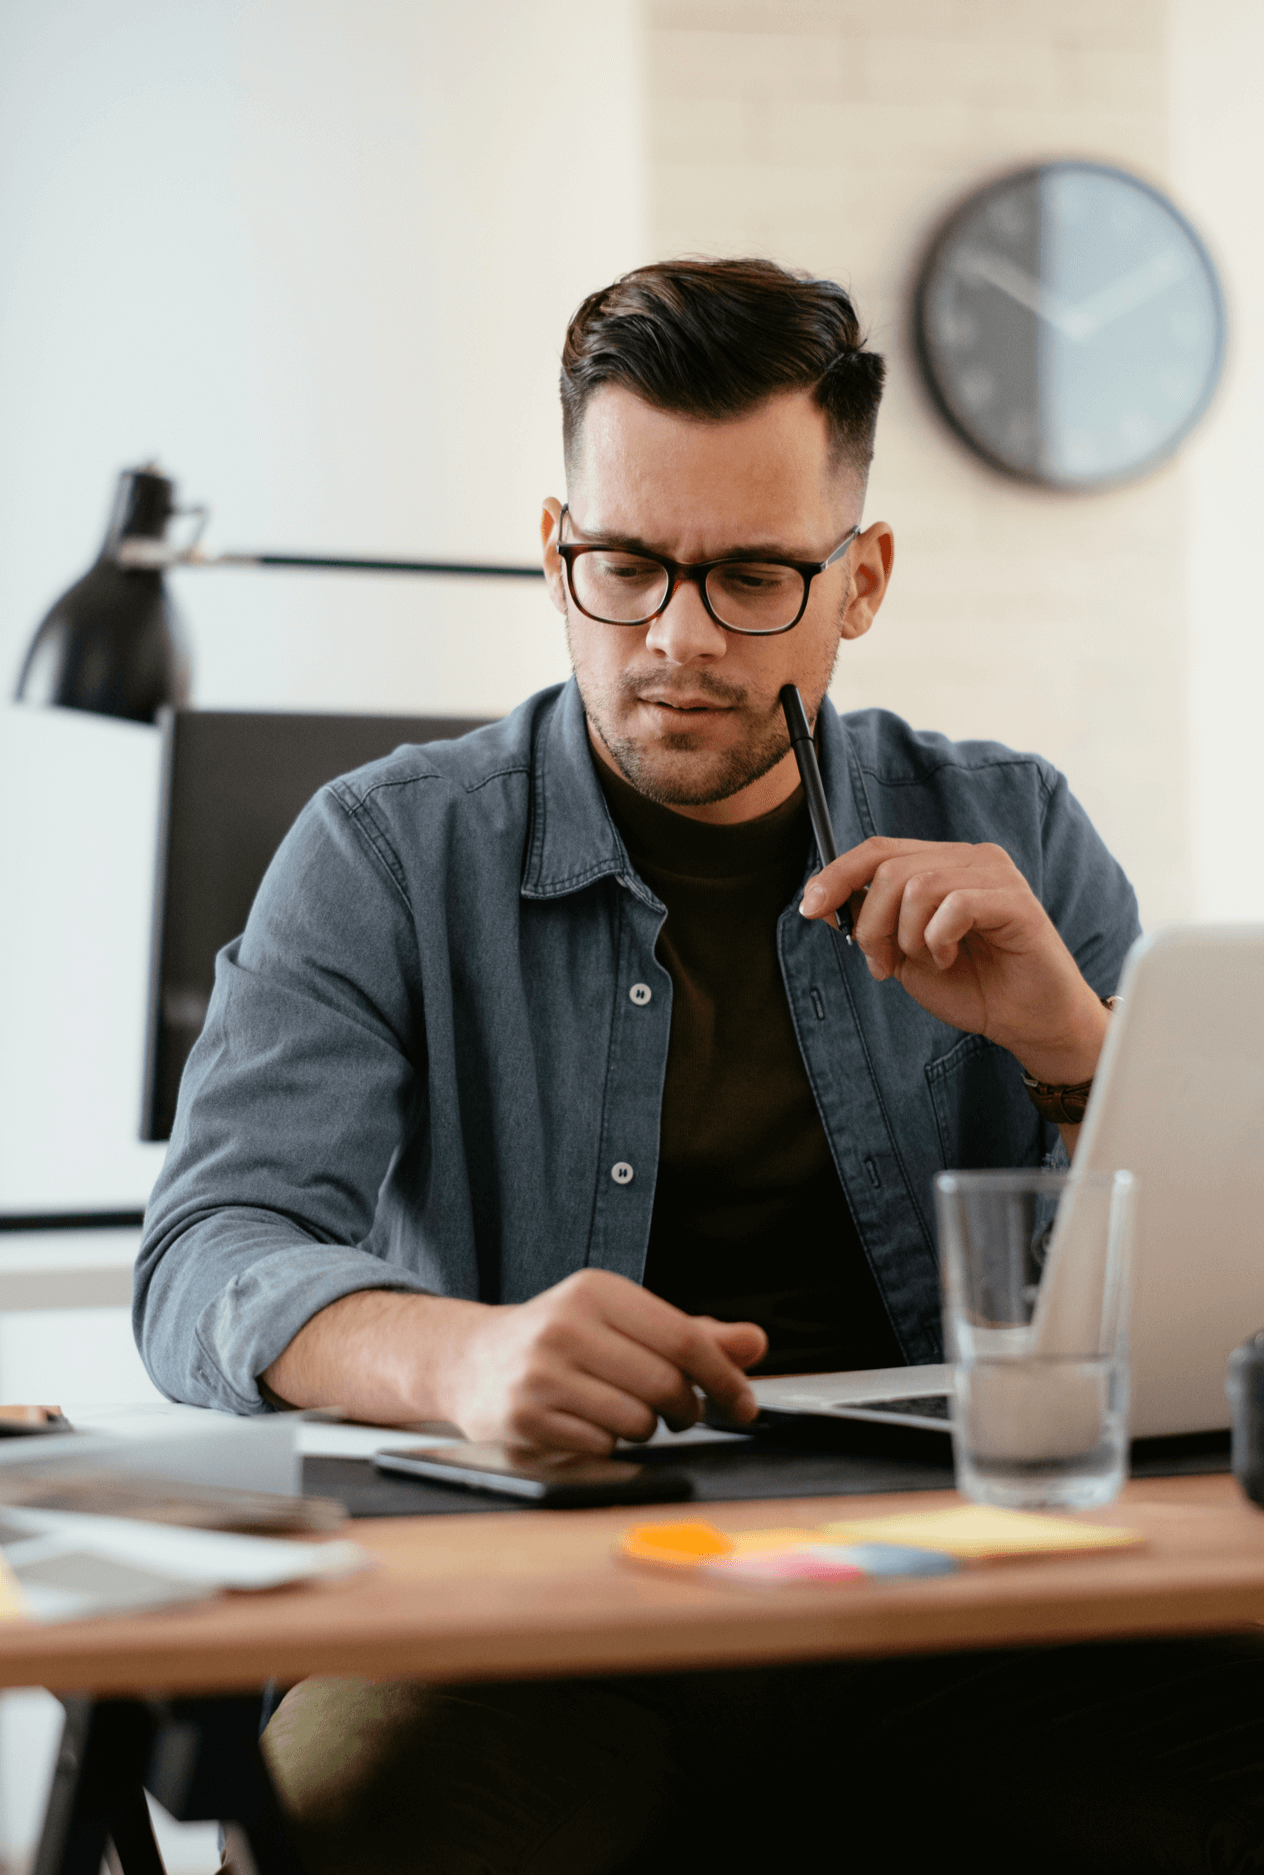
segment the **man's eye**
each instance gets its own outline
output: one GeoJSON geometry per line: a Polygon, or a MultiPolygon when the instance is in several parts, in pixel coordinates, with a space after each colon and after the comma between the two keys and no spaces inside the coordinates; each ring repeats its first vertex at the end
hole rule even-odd
{"type": "Polygon", "coordinates": [[[799,577],[792,570],[775,565],[763,565],[737,563],[718,568],[716,576],[725,589],[736,594],[752,596],[774,593],[784,590],[790,582],[799,577]]]}
{"type": "Polygon", "coordinates": [[[609,558],[601,556],[591,556],[596,562],[595,571],[600,578],[628,583],[648,580],[661,577],[661,569],[649,562],[623,558],[609,558]]]}

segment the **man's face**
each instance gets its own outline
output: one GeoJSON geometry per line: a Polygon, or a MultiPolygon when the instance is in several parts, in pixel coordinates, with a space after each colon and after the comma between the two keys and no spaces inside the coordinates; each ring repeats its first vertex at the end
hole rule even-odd
{"type": "MultiPolygon", "coordinates": [[[[570,600],[557,550],[560,503],[550,498],[543,517],[545,567],[554,601],[566,615],[571,655],[597,753],[645,795],[700,819],[739,820],[768,811],[792,792],[797,780],[778,697],[783,684],[795,682],[813,721],[828,684],[841,639],[863,634],[881,600],[891,562],[891,530],[879,523],[853,544],[843,561],[813,580],[807,611],[793,631],[762,638],[727,633],[709,617],[696,586],[680,585],[665,612],[648,626],[620,627],[589,620],[570,600]]],[[[826,420],[807,392],[779,395],[734,421],[706,422],[662,412],[621,387],[606,386],[587,405],[578,461],[572,465],[566,538],[640,547],[686,563],[751,552],[804,561],[823,561],[860,519],[864,486],[852,470],[831,465],[826,420]]]]}

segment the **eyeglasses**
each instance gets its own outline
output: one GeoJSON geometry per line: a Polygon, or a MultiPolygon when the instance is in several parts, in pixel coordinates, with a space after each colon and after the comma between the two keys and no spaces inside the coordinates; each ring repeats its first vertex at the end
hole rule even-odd
{"type": "MultiPolygon", "coordinates": [[[[827,558],[816,563],[751,556],[684,564],[660,555],[629,551],[599,543],[559,542],[557,550],[564,563],[571,596],[581,613],[597,622],[630,627],[646,626],[664,613],[679,585],[687,582],[696,585],[710,618],[725,630],[745,635],[773,635],[791,630],[806,612],[812,579],[839,561],[862,529],[857,524],[827,558]]],[[[562,508],[562,521],[570,509],[562,508]]]]}

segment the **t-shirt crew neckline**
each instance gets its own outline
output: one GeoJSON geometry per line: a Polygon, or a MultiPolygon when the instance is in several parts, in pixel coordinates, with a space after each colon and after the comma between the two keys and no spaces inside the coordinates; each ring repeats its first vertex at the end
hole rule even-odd
{"type": "Polygon", "coordinates": [[[684,877],[731,878],[757,872],[777,861],[784,861],[790,844],[800,844],[797,824],[806,814],[802,784],[778,807],[750,820],[730,824],[699,821],[646,797],[590,750],[598,778],[632,858],[643,857],[657,870],[684,877]]]}

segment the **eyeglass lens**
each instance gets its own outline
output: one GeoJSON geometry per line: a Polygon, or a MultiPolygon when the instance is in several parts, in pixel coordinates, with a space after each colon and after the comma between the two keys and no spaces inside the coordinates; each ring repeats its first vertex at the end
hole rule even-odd
{"type": "MultiPolygon", "coordinates": [[[[717,619],[736,630],[759,633],[782,630],[797,617],[804,599],[804,576],[793,567],[734,560],[712,568],[705,579],[706,596],[717,619]]],[[[577,555],[573,561],[572,582],[576,601],[586,613],[605,623],[640,624],[652,618],[662,605],[669,584],[666,570],[655,562],[628,553],[600,550],[577,555]]]]}

